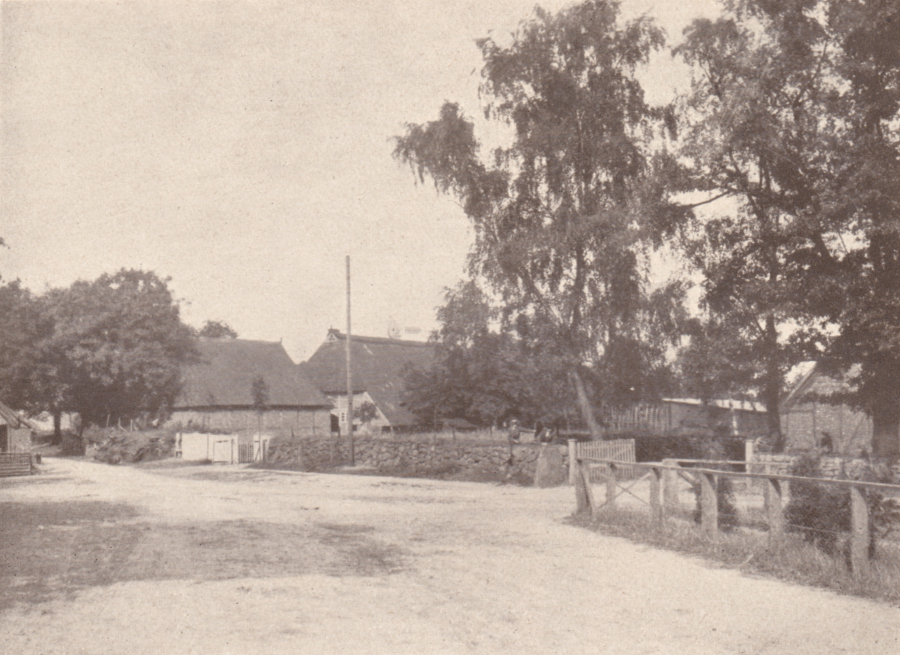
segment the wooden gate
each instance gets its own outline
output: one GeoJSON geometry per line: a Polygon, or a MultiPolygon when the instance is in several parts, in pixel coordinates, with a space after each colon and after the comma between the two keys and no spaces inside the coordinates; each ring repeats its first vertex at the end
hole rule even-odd
{"type": "Polygon", "coordinates": [[[254,460],[254,443],[245,444],[238,444],[239,452],[238,463],[252,463],[254,460]]]}

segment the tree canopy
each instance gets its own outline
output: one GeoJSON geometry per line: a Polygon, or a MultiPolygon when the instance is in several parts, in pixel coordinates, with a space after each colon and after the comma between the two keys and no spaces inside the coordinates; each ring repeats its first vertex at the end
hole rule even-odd
{"type": "Polygon", "coordinates": [[[533,17],[520,25],[510,45],[502,45],[489,38],[478,42],[483,59],[481,90],[486,118],[512,126],[512,144],[484,153],[475,135],[475,126],[456,103],[445,103],[436,121],[409,126],[396,142],[395,157],[411,166],[421,181],[430,177],[439,191],[458,197],[475,230],[475,243],[470,256],[470,275],[487,283],[503,302],[503,325],[524,328],[549,351],[565,361],[585,421],[595,435],[599,431],[585,382],[587,365],[596,373],[593,395],[602,404],[612,400],[616,372],[647,364],[642,357],[623,362],[646,337],[648,312],[671,304],[647,302],[647,282],[642,262],[643,239],[640,213],[633,210],[636,190],[648,167],[647,150],[654,114],[646,102],[635,71],[663,41],[663,33],[647,17],[619,25],[617,3],[598,0],[574,6],[555,15],[536,8],[533,17]]]}
{"type": "Polygon", "coordinates": [[[738,0],[728,3],[721,19],[694,21],[676,52],[694,67],[693,89],[682,109],[682,146],[679,152],[693,189],[734,199],[738,208],[719,212],[696,227],[687,251],[704,275],[704,303],[715,321],[728,327],[758,371],[752,382],[767,406],[771,432],[779,437],[778,404],[787,368],[802,359],[822,355],[833,368],[846,370],[861,363],[854,402],[873,416],[877,432],[893,432],[888,450],[876,433],[876,451],[885,454],[898,449],[897,424],[900,419],[900,384],[893,373],[900,362],[898,283],[900,243],[896,227],[898,203],[898,78],[900,74],[899,14],[895,3],[846,0],[738,0]]]}
{"type": "Polygon", "coordinates": [[[214,338],[229,338],[233,339],[238,337],[237,332],[233,329],[224,321],[219,321],[207,320],[201,329],[197,333],[199,337],[214,338]]]}
{"type": "Polygon", "coordinates": [[[83,426],[131,418],[170,407],[180,388],[180,367],[193,353],[191,331],[180,321],[179,310],[165,281],[151,272],[123,269],[113,274],[104,274],[92,282],[77,281],[67,289],[49,291],[42,299],[43,310],[53,323],[53,332],[41,346],[41,359],[52,374],[47,381],[47,396],[43,399],[49,409],[79,412],[83,426]]]}
{"type": "Polygon", "coordinates": [[[52,289],[40,296],[33,296],[17,282],[0,286],[0,394],[4,402],[33,413],[49,411],[57,415],[63,411],[80,413],[84,426],[155,414],[170,407],[180,388],[180,366],[194,355],[192,330],[181,322],[178,307],[165,280],[150,272],[123,269],[113,274],[104,274],[93,281],[78,281],[64,289],[52,289]]]}
{"type": "Polygon", "coordinates": [[[722,19],[696,21],[686,30],[684,43],[674,50],[693,66],[693,87],[684,105],[680,155],[695,190],[730,199],[729,209],[701,221],[688,245],[687,252],[704,277],[704,304],[718,324],[730,326],[730,336],[757,366],[751,382],[767,406],[771,434],[780,439],[779,403],[787,370],[810,354],[786,336],[788,330],[798,335],[821,338],[819,326],[836,315],[836,299],[828,283],[837,267],[840,228],[823,219],[815,188],[828,173],[824,112],[834,80],[828,73],[829,39],[818,20],[807,11],[815,4],[805,0],[771,3],[745,0],[731,3],[722,19]]]}
{"type": "Polygon", "coordinates": [[[39,350],[37,345],[48,338],[52,330],[52,324],[42,312],[38,299],[22,286],[18,280],[10,283],[0,284],[0,401],[15,408],[30,410],[39,408],[41,392],[39,371],[35,368],[39,350]]]}

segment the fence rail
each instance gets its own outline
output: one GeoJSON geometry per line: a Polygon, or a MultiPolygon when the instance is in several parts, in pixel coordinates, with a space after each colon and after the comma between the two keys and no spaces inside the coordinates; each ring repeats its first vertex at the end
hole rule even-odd
{"type": "MultiPolygon", "coordinates": [[[[846,489],[850,492],[849,560],[853,574],[860,575],[868,573],[872,527],[866,492],[871,490],[900,496],[900,485],[854,480],[840,480],[780,474],[728,471],[706,467],[715,464],[710,461],[696,460],[679,460],[700,465],[687,468],[683,467],[675,460],[653,463],[638,463],[586,456],[576,458],[575,490],[577,512],[589,511],[596,516],[605,509],[614,509],[618,497],[625,493],[636,495],[631,490],[644,479],[649,479],[649,498],[648,503],[653,521],[661,525],[678,507],[679,479],[685,479],[693,486],[699,486],[700,528],[710,538],[715,539],[719,532],[720,511],[717,491],[720,479],[755,480],[763,483],[764,513],[770,539],[778,539],[783,535],[786,527],[784,511],[792,483],[812,483],[846,489]],[[592,488],[592,469],[599,469],[605,488],[605,500],[599,503],[592,488]],[[625,485],[620,483],[616,472],[622,468],[643,472],[640,478],[625,485]]],[[[743,464],[743,462],[714,462],[718,464],[743,464]]]]}
{"type": "Polygon", "coordinates": [[[22,475],[30,475],[32,466],[32,455],[29,453],[0,453],[0,477],[6,477],[22,475]]]}

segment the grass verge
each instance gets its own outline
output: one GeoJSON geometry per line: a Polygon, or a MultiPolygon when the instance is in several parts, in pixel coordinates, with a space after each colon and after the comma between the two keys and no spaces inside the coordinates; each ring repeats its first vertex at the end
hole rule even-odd
{"type": "Polygon", "coordinates": [[[632,511],[618,509],[604,511],[595,518],[587,514],[575,515],[570,520],[575,524],[604,534],[626,538],[635,542],[693,555],[718,562],[728,567],[789,582],[829,589],[839,593],[867,598],[900,606],[900,557],[895,553],[878,552],[870,564],[870,571],[865,576],[853,576],[843,562],[826,554],[795,535],[789,533],[771,543],[767,533],[746,529],[739,529],[729,533],[720,532],[715,540],[706,537],[692,522],[674,519],[657,526],[648,516],[632,511]]]}

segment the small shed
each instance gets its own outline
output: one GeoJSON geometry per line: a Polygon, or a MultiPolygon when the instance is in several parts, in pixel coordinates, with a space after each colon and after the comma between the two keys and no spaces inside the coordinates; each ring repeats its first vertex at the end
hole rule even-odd
{"type": "Polygon", "coordinates": [[[30,454],[32,450],[32,431],[34,427],[32,423],[4,404],[0,403],[0,453],[25,453],[30,454]]]}
{"type": "Polygon", "coordinates": [[[0,402],[0,477],[16,475],[28,475],[31,471],[32,434],[34,426],[26,419],[5,405],[0,402]]]}

